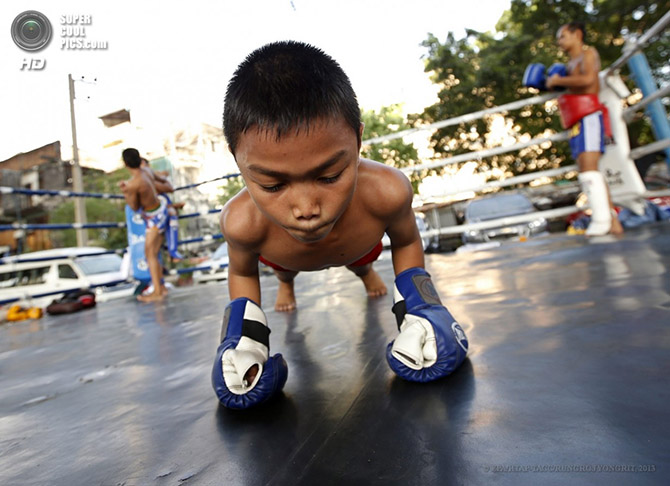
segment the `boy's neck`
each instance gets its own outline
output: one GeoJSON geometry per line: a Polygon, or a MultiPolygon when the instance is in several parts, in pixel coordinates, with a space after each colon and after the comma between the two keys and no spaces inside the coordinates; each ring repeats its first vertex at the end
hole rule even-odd
{"type": "Polygon", "coordinates": [[[579,43],[569,50],[569,58],[574,59],[582,55],[582,54],[587,47],[584,43],[579,43]]]}

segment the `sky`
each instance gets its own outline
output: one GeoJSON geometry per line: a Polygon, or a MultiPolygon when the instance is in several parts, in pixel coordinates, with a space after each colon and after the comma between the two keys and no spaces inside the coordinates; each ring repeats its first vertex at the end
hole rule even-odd
{"type": "Polygon", "coordinates": [[[510,0],[472,0],[457,7],[449,0],[238,0],[190,0],[186,1],[128,0],[97,2],[74,0],[3,0],[0,5],[0,161],[60,139],[64,149],[71,145],[68,73],[75,79],[75,109],[79,147],[87,148],[87,130],[100,125],[99,116],[125,108],[130,110],[133,124],[156,130],[200,121],[220,127],[225,88],[236,67],[250,52],[268,42],[291,39],[315,44],[338,61],[350,78],[363,109],[375,109],[401,102],[406,113],[418,112],[436,101],[436,89],[423,69],[426,49],[420,46],[430,32],[443,41],[450,31],[462,38],[465,27],[481,31],[493,30],[502,13],[509,7],[510,0]],[[41,51],[26,53],[15,44],[10,33],[13,20],[25,10],[35,10],[47,16],[53,29],[51,42],[41,51]],[[105,49],[70,49],[68,44],[80,41],[106,43],[105,49]]]}

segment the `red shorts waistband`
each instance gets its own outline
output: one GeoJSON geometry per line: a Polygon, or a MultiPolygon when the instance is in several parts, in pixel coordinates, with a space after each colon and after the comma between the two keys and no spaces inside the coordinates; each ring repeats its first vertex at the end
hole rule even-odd
{"type": "MultiPolygon", "coordinates": [[[[373,262],[377,260],[383,249],[381,240],[370,252],[361,258],[350,264],[347,266],[353,266],[357,267],[366,265],[373,262]]],[[[265,264],[278,271],[282,271],[287,272],[292,271],[285,268],[266,259],[261,255],[259,257],[259,261],[265,264]]]]}

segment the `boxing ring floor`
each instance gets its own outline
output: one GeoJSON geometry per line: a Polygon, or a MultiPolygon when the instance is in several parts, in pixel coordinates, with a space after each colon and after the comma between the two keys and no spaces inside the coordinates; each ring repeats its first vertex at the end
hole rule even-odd
{"type": "MultiPolygon", "coordinates": [[[[429,384],[411,384],[395,378],[385,362],[385,345],[396,333],[389,296],[369,301],[356,277],[342,268],[300,275],[296,282],[300,310],[292,315],[272,312],[276,288],[274,277],[263,277],[264,304],[271,327],[271,352],[282,352],[289,363],[289,378],[283,395],[260,409],[236,413],[219,407],[209,382],[227,291],[225,284],[175,289],[164,304],[112,301],[85,312],[0,326],[0,485],[89,485],[426,484],[666,484],[670,474],[670,224],[631,230],[622,239],[556,235],[475,253],[427,255],[427,266],[444,301],[461,323],[471,342],[469,358],[451,377],[429,384]]],[[[375,266],[390,287],[394,278],[388,252],[375,266]]]]}

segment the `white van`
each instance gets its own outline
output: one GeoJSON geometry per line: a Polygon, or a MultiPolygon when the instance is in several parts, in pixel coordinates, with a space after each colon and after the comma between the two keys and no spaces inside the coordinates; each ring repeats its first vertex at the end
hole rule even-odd
{"type": "Polygon", "coordinates": [[[68,291],[83,289],[90,289],[96,293],[96,301],[101,302],[115,298],[126,297],[133,294],[134,286],[132,282],[128,282],[121,269],[122,260],[120,256],[99,247],[82,247],[80,248],[66,248],[34,252],[0,259],[0,306],[6,304],[15,302],[24,305],[44,307],[68,291]]]}

